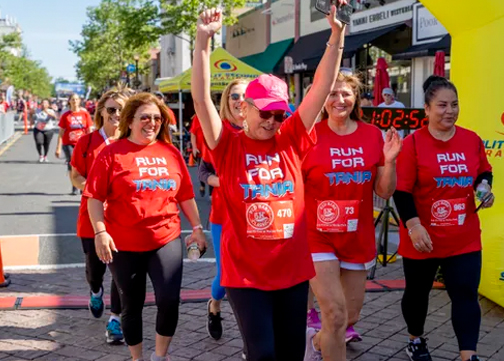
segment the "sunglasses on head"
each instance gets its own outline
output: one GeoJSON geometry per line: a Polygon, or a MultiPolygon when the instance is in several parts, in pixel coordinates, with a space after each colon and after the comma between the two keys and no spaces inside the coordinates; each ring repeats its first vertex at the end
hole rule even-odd
{"type": "Polygon", "coordinates": [[[242,99],[242,96],[244,99],[244,94],[233,93],[229,95],[230,97],[233,101],[237,101],[241,99],[242,99]]]}
{"type": "Polygon", "coordinates": [[[261,110],[256,106],[252,103],[247,101],[248,105],[249,104],[256,109],[259,113],[260,118],[264,120],[267,120],[273,117],[276,122],[280,122],[281,123],[286,119],[286,115],[285,112],[281,113],[274,113],[270,111],[265,111],[261,110]]]}
{"type": "Polygon", "coordinates": [[[120,108],[110,107],[106,107],[106,111],[109,115],[113,115],[117,113],[119,113],[120,114],[122,109],[120,108]]]}
{"type": "Polygon", "coordinates": [[[163,119],[161,115],[155,114],[150,115],[148,114],[142,114],[139,118],[140,122],[146,124],[146,123],[150,123],[153,119],[157,125],[163,122],[163,119]]]}

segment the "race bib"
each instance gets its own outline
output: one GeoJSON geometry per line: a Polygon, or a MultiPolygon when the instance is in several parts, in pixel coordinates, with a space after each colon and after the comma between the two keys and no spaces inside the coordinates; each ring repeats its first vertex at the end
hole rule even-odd
{"type": "Polygon", "coordinates": [[[81,129],[77,129],[79,130],[73,130],[69,132],[69,141],[74,142],[78,141],[78,140],[84,133],[85,132],[81,129]]]}
{"type": "Polygon", "coordinates": [[[317,231],[335,233],[348,232],[356,232],[358,227],[358,222],[360,201],[356,200],[326,200],[324,201],[318,201],[317,212],[317,231]]]}
{"type": "Polygon", "coordinates": [[[456,198],[458,199],[440,200],[433,203],[431,210],[431,226],[460,226],[464,224],[466,216],[467,198],[456,198]]]}
{"type": "Polygon", "coordinates": [[[43,122],[40,122],[40,121],[36,123],[36,129],[39,129],[37,130],[43,131],[46,127],[47,123],[43,122]]]}
{"type": "Polygon", "coordinates": [[[260,202],[256,203],[246,203],[247,235],[255,239],[268,240],[276,240],[292,238],[294,231],[294,225],[295,219],[294,214],[293,203],[290,199],[289,201],[260,202]]]}

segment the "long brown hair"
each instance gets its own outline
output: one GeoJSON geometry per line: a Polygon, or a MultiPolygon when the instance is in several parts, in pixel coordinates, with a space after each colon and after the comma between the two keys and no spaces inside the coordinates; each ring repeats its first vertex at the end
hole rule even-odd
{"type": "Polygon", "coordinates": [[[163,120],[162,121],[159,133],[156,139],[168,144],[172,144],[169,128],[170,120],[171,122],[170,114],[165,104],[154,95],[146,92],[142,92],[132,96],[127,100],[121,114],[119,127],[120,135],[120,139],[126,138],[130,135],[131,131],[129,127],[132,122],[137,111],[142,105],[152,104],[156,105],[160,111],[163,120]]]}
{"type": "Polygon", "coordinates": [[[230,109],[229,104],[229,97],[231,93],[231,89],[235,86],[239,84],[248,84],[248,81],[245,79],[236,79],[231,82],[228,85],[224,90],[222,94],[220,105],[220,112],[219,114],[222,120],[226,119],[230,121],[234,118],[230,109]]]}
{"type": "MultiPolygon", "coordinates": [[[[357,121],[358,120],[362,120],[362,112],[360,104],[361,100],[361,92],[362,84],[358,76],[351,74],[344,74],[340,72],[338,75],[336,82],[342,82],[350,86],[352,90],[355,97],[355,102],[354,107],[350,115],[350,119],[357,121]]],[[[323,120],[328,119],[329,116],[324,104],[324,106],[321,111],[321,119],[323,120]]]]}
{"type": "Polygon", "coordinates": [[[101,113],[105,106],[106,101],[110,99],[117,101],[118,100],[122,100],[124,103],[129,98],[130,94],[127,89],[119,90],[114,89],[110,90],[103,94],[97,104],[94,116],[94,123],[97,130],[103,127],[104,121],[103,117],[101,113]]]}

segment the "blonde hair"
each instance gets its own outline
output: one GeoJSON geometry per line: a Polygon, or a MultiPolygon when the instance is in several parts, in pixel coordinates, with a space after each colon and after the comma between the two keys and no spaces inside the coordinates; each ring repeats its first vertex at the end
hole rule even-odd
{"type": "Polygon", "coordinates": [[[167,106],[154,95],[146,92],[142,92],[132,96],[128,99],[121,113],[119,127],[120,135],[120,139],[126,138],[131,134],[131,130],[129,127],[132,122],[137,111],[142,105],[153,104],[159,108],[162,118],[161,127],[156,139],[168,144],[172,144],[169,126],[171,119],[167,106]]]}
{"type": "Polygon", "coordinates": [[[249,81],[245,79],[236,79],[231,82],[228,85],[224,90],[222,94],[220,105],[220,116],[222,120],[226,119],[227,120],[231,120],[234,118],[232,114],[231,110],[229,106],[229,97],[231,93],[231,89],[235,86],[239,84],[243,84],[248,85],[249,81]]]}
{"type": "Polygon", "coordinates": [[[102,115],[102,111],[105,107],[105,103],[110,99],[117,101],[118,100],[122,100],[124,103],[131,95],[129,89],[125,88],[123,89],[114,89],[110,90],[103,94],[99,101],[98,101],[94,116],[94,122],[96,129],[102,128],[104,124],[104,120],[102,115]]]}
{"type": "MultiPolygon", "coordinates": [[[[360,105],[361,99],[361,93],[362,83],[357,75],[342,73],[338,73],[336,82],[341,82],[346,84],[350,86],[352,90],[355,97],[355,102],[354,107],[350,115],[350,119],[355,120],[362,120],[361,116],[362,112],[360,105]]],[[[324,104],[321,113],[321,119],[323,120],[328,119],[329,116],[324,104]]]]}

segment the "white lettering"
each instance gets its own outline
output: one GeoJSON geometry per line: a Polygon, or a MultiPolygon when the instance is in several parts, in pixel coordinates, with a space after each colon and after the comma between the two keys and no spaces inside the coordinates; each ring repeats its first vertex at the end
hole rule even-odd
{"type": "Polygon", "coordinates": [[[330,148],[330,156],[350,156],[363,155],[363,149],[364,148],[361,147],[357,148],[330,148]]]}
{"type": "Polygon", "coordinates": [[[335,169],[339,165],[343,166],[345,168],[357,168],[355,167],[360,166],[364,167],[364,159],[360,157],[356,158],[340,159],[332,159],[332,168],[335,169]]]}
{"type": "Polygon", "coordinates": [[[169,175],[168,171],[166,167],[152,167],[146,168],[148,167],[141,167],[143,168],[139,168],[139,173],[141,177],[146,174],[152,177],[161,176],[165,175],[165,177],[169,175]]]}
{"type": "Polygon", "coordinates": [[[468,169],[466,165],[464,164],[452,164],[448,165],[442,165],[440,166],[441,174],[450,173],[455,174],[459,174],[464,172],[468,172],[468,169]]]}

